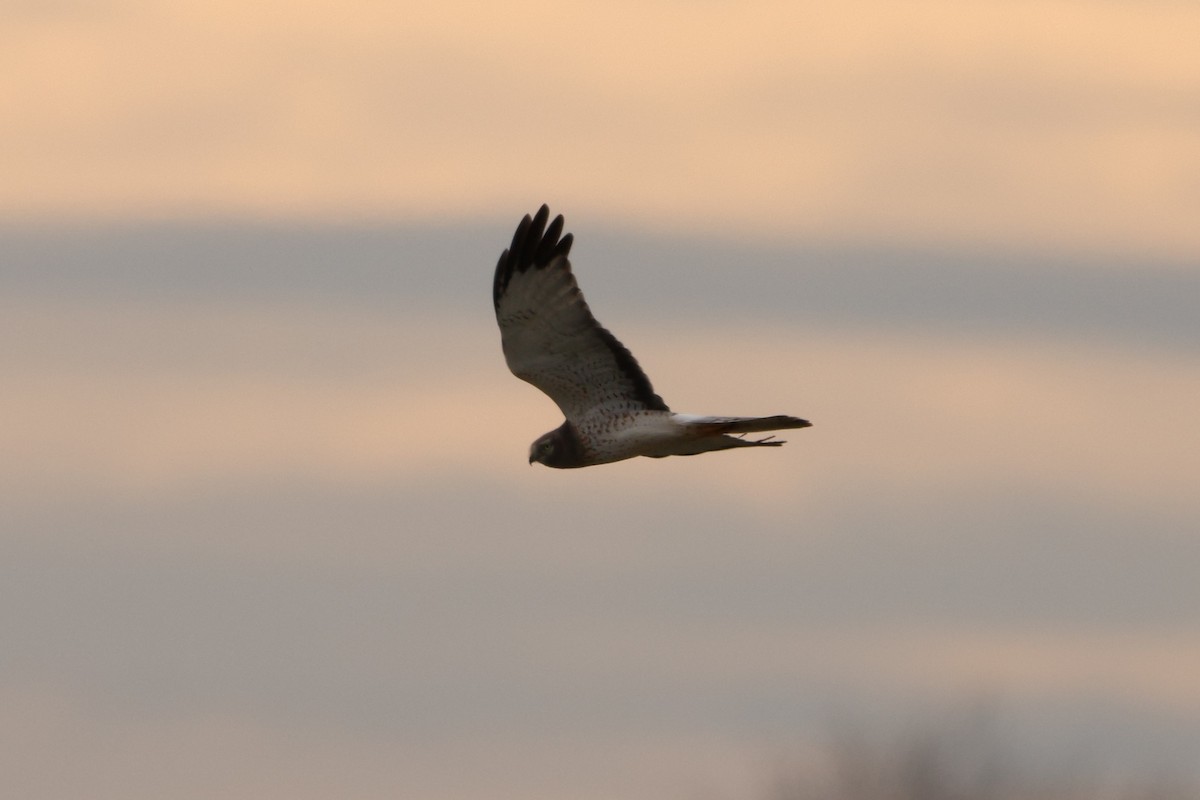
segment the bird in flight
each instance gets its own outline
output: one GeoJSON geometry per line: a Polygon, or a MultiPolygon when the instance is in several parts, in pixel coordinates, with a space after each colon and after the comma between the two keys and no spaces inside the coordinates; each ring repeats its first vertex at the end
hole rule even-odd
{"type": "Polygon", "coordinates": [[[747,447],[779,446],[785,443],[770,437],[746,440],[744,434],[810,427],[809,421],[786,415],[762,417],[700,416],[673,413],[655,391],[630,351],[593,317],[572,272],[568,257],[573,241],[572,233],[563,234],[563,217],[559,215],[547,226],[550,210],[544,204],[533,218],[526,214],[517,228],[510,247],[501,254],[494,276],[493,298],[506,361],[513,374],[549,395],[566,417],[562,425],[538,438],[531,446],[529,461],[556,468],[575,468],[614,462],[638,456],[661,457],[747,447]]]}

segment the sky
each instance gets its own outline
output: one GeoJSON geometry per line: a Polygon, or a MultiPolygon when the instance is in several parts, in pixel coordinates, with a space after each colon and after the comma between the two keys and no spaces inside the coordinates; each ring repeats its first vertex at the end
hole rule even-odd
{"type": "Polygon", "coordinates": [[[572,4],[84,3],[4,2],[0,66],[0,280],[0,707],[0,771],[24,798],[765,798],[778,765],[819,763],[831,736],[849,726],[886,742],[929,720],[985,705],[1021,764],[1103,780],[1195,773],[1200,743],[1200,431],[1200,147],[1200,10],[1186,2],[648,3],[572,4]],[[566,216],[576,273],[597,317],[631,348],[670,407],[687,413],[800,415],[814,422],[779,448],[556,471],[526,464],[529,443],[562,419],[552,403],[506,370],[489,301],[491,271],[520,217],[545,202],[566,216]]]}

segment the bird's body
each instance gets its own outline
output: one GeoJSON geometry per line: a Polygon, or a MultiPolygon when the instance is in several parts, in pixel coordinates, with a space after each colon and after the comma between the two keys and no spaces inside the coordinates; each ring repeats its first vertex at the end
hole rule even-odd
{"type": "Polygon", "coordinates": [[[765,417],[707,417],[673,413],[656,393],[630,352],[593,318],[572,273],[568,256],[573,240],[571,234],[562,235],[563,219],[560,215],[546,228],[550,210],[543,205],[535,217],[525,216],[516,232],[511,247],[501,255],[494,277],[493,297],[506,360],[513,374],[541,389],[557,403],[566,418],[562,426],[540,437],[531,447],[530,460],[561,469],[614,462],[637,456],[664,457],[743,447],[776,446],[784,443],[770,439],[747,440],[738,435],[809,426],[808,421],[785,415],[765,417]]]}

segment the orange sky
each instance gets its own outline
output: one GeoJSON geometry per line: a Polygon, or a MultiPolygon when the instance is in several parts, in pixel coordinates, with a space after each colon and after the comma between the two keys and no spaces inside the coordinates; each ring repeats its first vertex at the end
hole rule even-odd
{"type": "Polygon", "coordinates": [[[1025,724],[1014,744],[1067,764],[1093,744],[1117,763],[1194,767],[1200,703],[1196,565],[1199,370],[1187,300],[1200,247],[1200,5],[1181,2],[651,2],[575,3],[93,2],[8,3],[0,37],[0,232],[13,267],[0,270],[0,636],[0,756],[7,785],[23,797],[597,799],[761,796],[770,753],[810,749],[846,712],[883,731],[909,713],[991,692],[1025,724]],[[598,316],[631,348],[671,408],[691,413],[798,414],[815,422],[781,448],[560,472],[526,464],[528,443],[562,419],[549,400],[507,372],[488,301],[492,265],[521,215],[543,201],[566,214],[577,272],[598,316]]]}
{"type": "Polygon", "coordinates": [[[342,5],[322,0],[298,3],[122,2],[27,4],[8,10],[0,39],[0,97],[11,111],[0,124],[0,215],[12,219],[214,216],[419,218],[508,213],[544,199],[580,213],[640,226],[685,230],[717,223],[781,237],[990,244],[1195,259],[1200,253],[1200,48],[1200,7],[1178,2],[1061,2],[621,3],[590,7],[547,2],[342,5]]]}

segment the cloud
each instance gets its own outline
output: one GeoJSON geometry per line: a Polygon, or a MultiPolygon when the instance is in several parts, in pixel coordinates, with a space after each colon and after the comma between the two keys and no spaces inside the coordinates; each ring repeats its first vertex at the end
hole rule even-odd
{"type": "Polygon", "coordinates": [[[551,403],[506,373],[490,318],[443,306],[398,314],[376,305],[164,299],[91,302],[30,296],[0,317],[2,418],[0,479],[8,499],[0,511],[6,656],[0,674],[7,709],[0,735],[20,756],[9,784],[45,794],[137,795],[393,795],[400,789],[425,797],[658,796],[696,775],[704,787],[742,780],[767,742],[819,736],[832,713],[869,707],[873,725],[984,690],[1004,696],[1047,733],[1031,747],[1062,754],[1065,742],[1096,741],[1117,760],[1148,750],[1192,753],[1200,688],[1195,640],[1194,449],[1181,433],[1191,410],[1194,358],[1175,349],[1014,336],[942,336],[893,328],[721,322],[624,325],[619,328],[668,399],[687,411],[801,412],[817,422],[779,451],[646,461],[564,474],[525,465],[527,442],[559,420],[551,403]]]}
{"type": "MultiPolygon", "coordinates": [[[[535,390],[511,378],[503,364],[491,320],[430,313],[401,318],[304,307],[57,307],[52,303],[6,314],[11,340],[25,342],[7,355],[4,414],[24,424],[5,429],[6,481],[32,496],[54,495],[63,488],[138,494],[184,491],[215,482],[298,480],[367,483],[472,473],[506,482],[525,480],[527,443],[557,423],[558,410],[535,390]]],[[[818,425],[796,435],[794,444],[765,458],[739,458],[737,471],[683,461],[671,474],[711,483],[717,492],[744,491],[759,499],[796,491],[777,462],[798,460],[832,484],[901,494],[940,492],[991,484],[1048,488],[1081,497],[1188,509],[1195,454],[1180,435],[1190,414],[1194,367],[1190,356],[1018,339],[943,341],[940,337],[779,327],[695,328],[673,321],[669,329],[632,325],[624,335],[671,404],[690,413],[800,413],[818,425]],[[1151,386],[1156,400],[1151,414],[1144,399],[1151,386]]],[[[660,465],[637,463],[624,472],[656,471],[660,465]]]]}

